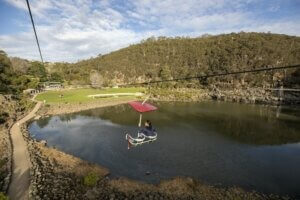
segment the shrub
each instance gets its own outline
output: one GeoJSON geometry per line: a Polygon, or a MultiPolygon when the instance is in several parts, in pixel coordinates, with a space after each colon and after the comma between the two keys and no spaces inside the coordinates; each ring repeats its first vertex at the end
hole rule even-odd
{"type": "Polygon", "coordinates": [[[1,124],[5,123],[7,119],[9,116],[10,115],[6,112],[0,112],[0,124],[1,124]]]}
{"type": "Polygon", "coordinates": [[[2,167],[3,166],[6,164],[7,160],[5,159],[0,159],[0,170],[2,167]]]}
{"type": "Polygon", "coordinates": [[[92,172],[90,173],[84,177],[84,185],[90,187],[91,187],[95,186],[97,182],[99,179],[98,175],[92,172]]]}
{"type": "Polygon", "coordinates": [[[0,192],[0,200],[9,200],[9,198],[7,196],[0,192]]]}

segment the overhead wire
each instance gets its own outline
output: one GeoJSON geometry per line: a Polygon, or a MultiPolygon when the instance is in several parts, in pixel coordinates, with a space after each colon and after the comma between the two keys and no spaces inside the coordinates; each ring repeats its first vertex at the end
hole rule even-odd
{"type": "Polygon", "coordinates": [[[38,48],[42,64],[43,62],[44,64],[44,62],[40,46],[36,30],[35,25],[32,14],[29,2],[29,0],[26,0],[27,5],[30,17],[34,32],[36,41],[37,43],[38,48]]]}

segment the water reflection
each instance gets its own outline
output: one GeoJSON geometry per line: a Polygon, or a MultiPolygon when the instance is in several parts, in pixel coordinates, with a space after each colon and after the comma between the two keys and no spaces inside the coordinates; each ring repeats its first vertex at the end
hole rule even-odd
{"type": "MultiPolygon", "coordinates": [[[[208,126],[212,129],[214,129],[220,134],[222,134],[243,143],[261,145],[274,145],[292,143],[296,143],[300,141],[300,120],[299,109],[293,108],[285,108],[269,106],[247,105],[228,103],[207,102],[198,104],[184,103],[156,103],[161,108],[157,112],[146,114],[144,118],[151,118],[155,125],[159,127],[170,127],[175,123],[188,124],[193,127],[208,126]]],[[[137,121],[137,114],[126,105],[122,105],[103,109],[95,109],[78,113],[82,116],[85,116],[110,120],[114,123],[122,125],[134,125],[137,121]]]]}
{"type": "MultiPolygon", "coordinates": [[[[172,127],[174,123],[187,124],[194,127],[209,127],[221,134],[243,143],[261,145],[275,145],[291,143],[296,143],[300,141],[300,109],[296,108],[267,106],[248,105],[214,102],[209,102],[193,104],[194,103],[167,103],[155,102],[160,108],[157,112],[145,114],[144,118],[150,118],[157,127],[172,127]]],[[[74,114],[58,115],[61,122],[69,122],[79,116],[84,116],[96,119],[105,119],[117,124],[127,126],[133,126],[137,124],[138,115],[127,104],[103,109],[96,109],[84,111],[74,114]]],[[[44,118],[37,121],[38,127],[43,128],[49,123],[51,118],[44,118]]]]}
{"type": "Polygon", "coordinates": [[[45,117],[47,118],[41,118],[40,120],[36,121],[37,125],[41,128],[42,128],[46,127],[51,119],[50,117],[45,117]]]}

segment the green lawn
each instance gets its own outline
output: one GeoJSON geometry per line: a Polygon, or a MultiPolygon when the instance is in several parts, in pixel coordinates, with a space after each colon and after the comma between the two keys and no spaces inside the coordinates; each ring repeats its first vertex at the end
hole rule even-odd
{"type": "MultiPolygon", "coordinates": [[[[142,92],[146,90],[143,88],[110,88],[108,89],[75,89],[56,91],[50,91],[44,92],[40,94],[36,97],[36,100],[42,101],[46,100],[46,103],[72,103],[83,102],[99,100],[101,98],[97,98],[93,99],[92,97],[88,97],[88,95],[99,94],[121,93],[129,93],[142,92]],[[64,95],[61,97],[59,96],[64,95]]],[[[112,98],[116,98],[114,97],[109,97],[112,98]]],[[[107,99],[109,98],[104,98],[107,99]]]]}

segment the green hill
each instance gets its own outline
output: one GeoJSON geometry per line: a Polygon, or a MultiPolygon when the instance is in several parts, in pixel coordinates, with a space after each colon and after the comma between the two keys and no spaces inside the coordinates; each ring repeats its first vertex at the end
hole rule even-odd
{"type": "MultiPolygon", "coordinates": [[[[242,33],[244,32],[213,36],[207,36],[196,38],[180,38],[182,37],[170,38],[163,37],[155,38],[150,38],[138,44],[127,47],[109,54],[81,61],[74,64],[61,63],[57,63],[52,67],[52,71],[60,74],[66,80],[70,83],[81,84],[90,84],[93,80],[101,85],[110,85],[135,82],[140,81],[159,80],[169,78],[173,78],[202,75],[216,73],[243,70],[247,70],[271,66],[283,66],[300,63],[300,37],[266,33],[242,33]]],[[[237,81],[247,82],[249,85],[260,86],[267,84],[294,84],[300,81],[294,78],[299,76],[299,70],[297,74],[294,70],[288,70],[285,75],[283,71],[275,73],[277,71],[256,74],[240,75],[212,79],[202,82],[203,85],[218,81],[228,83],[237,81]]],[[[198,86],[197,81],[188,82],[170,84],[175,87],[180,86],[198,86]]]]}

